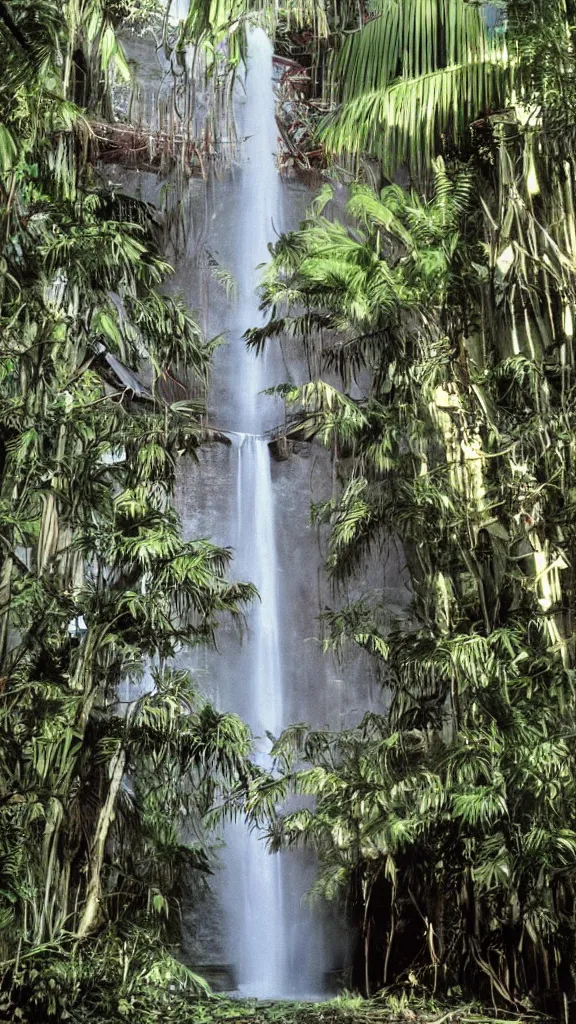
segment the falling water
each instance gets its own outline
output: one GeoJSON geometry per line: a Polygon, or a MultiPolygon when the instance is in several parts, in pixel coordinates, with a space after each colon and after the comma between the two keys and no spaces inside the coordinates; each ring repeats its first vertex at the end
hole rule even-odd
{"type": "MultiPolygon", "coordinates": [[[[246,139],[238,215],[234,230],[236,236],[238,300],[235,343],[237,347],[235,405],[237,461],[237,503],[236,572],[256,585],[260,596],[249,618],[249,635],[244,660],[247,716],[259,744],[258,757],[265,762],[269,745],[266,733],[278,734],[284,724],[279,604],[274,505],[268,443],[263,435],[272,402],[259,393],[267,385],[265,361],[247,350],[242,338],[244,330],[261,322],[257,292],[260,265],[268,258],[268,245],[281,218],[281,193],[275,158],[277,132],[272,81],[272,47],[262,28],[249,29],[243,132],[246,139]]],[[[244,827],[234,829],[236,885],[241,888],[241,898],[237,900],[239,943],[236,953],[239,988],[246,994],[263,997],[288,995],[290,991],[287,975],[289,956],[284,904],[283,861],[280,854],[269,854],[261,835],[244,827]]]]}
{"type": "Polygon", "coordinates": [[[234,229],[237,259],[236,274],[238,297],[235,331],[237,346],[237,377],[234,400],[235,430],[260,435],[277,420],[279,404],[259,392],[273,383],[266,365],[266,356],[260,358],[247,350],[242,338],[243,331],[263,323],[263,316],[259,309],[257,290],[261,275],[261,265],[269,259],[268,245],[282,228],[282,191],[276,164],[277,130],[275,115],[275,99],[272,84],[272,45],[261,27],[248,30],[248,68],[245,84],[245,100],[242,116],[241,132],[244,139],[242,177],[240,185],[239,204],[234,229]]]}
{"type": "MultiPolygon", "coordinates": [[[[237,570],[256,584],[260,598],[250,615],[246,673],[248,719],[255,734],[259,739],[257,756],[264,766],[269,759],[266,732],[277,735],[282,727],[283,697],[279,634],[276,545],[269,451],[266,439],[253,435],[238,435],[237,490],[237,570]]],[[[280,854],[269,854],[261,836],[255,830],[249,831],[243,824],[235,829],[236,869],[243,896],[238,906],[240,942],[236,952],[239,988],[246,994],[268,997],[288,994],[286,926],[283,901],[283,863],[280,854]]]]}

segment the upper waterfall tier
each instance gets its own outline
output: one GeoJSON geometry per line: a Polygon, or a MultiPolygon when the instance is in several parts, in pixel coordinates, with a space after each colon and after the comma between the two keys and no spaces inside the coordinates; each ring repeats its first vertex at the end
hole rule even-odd
{"type": "Polygon", "coordinates": [[[238,302],[233,333],[231,340],[237,372],[233,412],[235,429],[240,432],[261,435],[269,424],[271,398],[260,395],[263,389],[276,382],[266,371],[266,360],[247,350],[243,337],[245,330],[263,323],[257,292],[262,266],[269,258],[269,245],[283,225],[282,192],[276,161],[277,145],[277,128],[275,116],[275,99],[272,83],[273,45],[260,27],[248,28],[248,62],[245,83],[245,98],[241,114],[241,135],[244,139],[239,207],[232,228],[235,241],[235,273],[238,291],[238,302]]]}

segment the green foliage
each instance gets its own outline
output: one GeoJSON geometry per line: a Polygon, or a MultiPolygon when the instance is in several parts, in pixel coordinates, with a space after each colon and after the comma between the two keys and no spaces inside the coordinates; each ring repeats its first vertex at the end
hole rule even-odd
{"type": "Polygon", "coordinates": [[[189,400],[168,406],[159,396],[163,375],[179,369],[198,385],[206,384],[212,350],[184,305],[159,291],[170,270],[157,249],[153,209],[108,187],[86,161],[87,125],[75,102],[79,46],[104,77],[123,60],[105,4],[12,3],[9,18],[0,18],[5,70],[0,96],[0,232],[3,238],[0,284],[0,1005],[7,1018],[33,1022],[51,1020],[170,1019],[172,993],[196,995],[206,987],[168,954],[165,942],[179,938],[179,895],[187,870],[211,868],[203,823],[227,792],[248,780],[251,737],[236,716],[220,714],[200,697],[187,674],[170,669],[170,660],[181,644],[211,643],[220,614],[240,615],[254,588],[225,579],[230,552],[201,539],[185,541],[171,500],[178,458],[193,457],[203,437],[201,404],[189,400]],[[145,366],[146,387],[137,377],[145,366]]]}
{"type": "Polygon", "coordinates": [[[179,962],[166,947],[146,929],[127,927],[120,932],[108,928],[95,939],[79,944],[64,940],[25,952],[14,965],[10,965],[4,976],[6,993],[0,996],[0,1012],[8,1019],[28,1024],[47,1021],[93,1022],[97,1024],[143,1021],[147,1024],[164,1021],[170,1024],[188,1020],[199,999],[208,995],[205,982],[179,962]]]}
{"type": "MultiPolygon", "coordinates": [[[[352,184],[343,217],[336,219],[330,190],[324,189],[300,230],[279,239],[264,281],[263,302],[271,322],[248,335],[257,348],[282,333],[304,342],[317,377],[301,387],[279,387],[297,415],[295,429],[328,444],[336,459],[337,483],[330,499],[315,506],[314,518],[329,528],[328,568],[336,584],[345,583],[393,542],[403,552],[411,605],[391,622],[381,592],[325,614],[326,645],[339,653],[350,643],[372,654],[389,696],[388,713],[368,716],[356,728],[333,734],[294,725],[277,743],[279,775],[252,785],[253,815],[267,821],[273,845],[312,844],[324,865],[316,890],[328,898],[347,896],[362,938],[362,984],[366,991],[415,977],[438,992],[456,986],[509,1007],[537,1003],[564,1014],[574,994],[576,849],[573,744],[576,722],[574,687],[574,397],[574,165],[571,149],[573,110],[566,102],[575,71],[571,31],[563,5],[509,4],[508,50],[515,53],[513,92],[446,163],[436,155],[448,137],[458,143],[452,112],[456,103],[464,128],[478,112],[453,89],[445,107],[433,106],[431,131],[419,122],[432,108],[423,106],[388,122],[356,123],[356,139],[379,138],[385,175],[403,158],[416,179],[427,170],[426,193],[352,184]],[[292,791],[308,798],[291,813],[277,815],[278,804],[292,791]]],[[[345,111],[372,88],[388,103],[398,89],[418,92],[450,52],[449,39],[457,37],[475,60],[487,43],[464,43],[479,14],[466,4],[404,4],[401,14],[433,12],[441,37],[421,21],[403,22],[402,66],[392,17],[366,26],[345,50],[345,111]],[[464,17],[456,37],[446,19],[464,17]]]]}
{"type": "Polygon", "coordinates": [[[441,138],[461,141],[477,118],[501,106],[509,74],[507,54],[499,38],[488,34],[482,18],[481,5],[464,0],[381,0],[375,6],[375,15],[360,29],[346,39],[336,64],[334,75],[342,105],[326,120],[322,137],[331,152],[366,153],[380,157],[385,173],[391,178],[399,164],[406,162],[420,172],[428,166],[441,138]]]}
{"type": "Polygon", "coordinates": [[[481,1007],[471,1003],[466,1005],[456,1000],[441,1004],[420,991],[414,983],[399,995],[384,995],[368,1000],[355,993],[344,991],[336,998],[316,1003],[276,1002],[271,1003],[220,998],[202,1002],[195,1007],[194,1020],[201,1024],[214,1024],[218,1021],[232,1019],[244,1024],[313,1024],[367,1024],[371,1022],[398,1024],[403,1021],[417,1021],[421,1024],[437,1024],[441,1020],[452,1020],[456,1024],[487,1024],[492,1017],[482,1011],[481,1007]]]}
{"type": "Polygon", "coordinates": [[[143,29],[158,22],[163,18],[165,11],[164,5],[158,0],[107,0],[106,5],[107,12],[115,25],[134,27],[138,29],[143,29]]]}
{"type": "Polygon", "coordinates": [[[327,6],[324,0],[285,0],[278,4],[271,4],[266,0],[191,0],[186,15],[179,23],[172,45],[178,58],[182,60],[184,47],[191,42],[203,52],[208,72],[212,74],[222,64],[223,56],[226,66],[234,70],[245,56],[244,35],[246,24],[262,22],[272,35],[280,23],[289,30],[311,27],[317,40],[325,38],[329,32],[327,6]]]}

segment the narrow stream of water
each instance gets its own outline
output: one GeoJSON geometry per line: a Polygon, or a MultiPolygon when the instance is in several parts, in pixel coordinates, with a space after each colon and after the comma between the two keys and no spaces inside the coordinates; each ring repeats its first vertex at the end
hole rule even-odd
{"type": "MultiPolygon", "coordinates": [[[[263,435],[271,403],[259,393],[267,383],[265,362],[246,349],[242,332],[260,321],[258,294],[259,266],[268,258],[268,243],[274,239],[274,228],[281,228],[281,192],[275,157],[277,135],[272,77],[272,46],[262,29],[256,27],[248,31],[248,62],[242,132],[246,138],[239,205],[234,231],[236,238],[238,302],[234,344],[236,375],[234,393],[237,461],[235,570],[240,577],[253,581],[260,596],[251,614],[245,653],[245,703],[248,721],[259,741],[259,759],[267,761],[267,732],[277,735],[285,723],[280,627],[275,511],[268,443],[263,435]]],[[[228,842],[235,844],[235,863],[243,898],[237,903],[239,944],[237,959],[238,983],[241,993],[263,997],[290,995],[292,990],[285,972],[291,955],[287,945],[282,856],[268,853],[261,837],[244,826],[231,831],[228,842]]]]}

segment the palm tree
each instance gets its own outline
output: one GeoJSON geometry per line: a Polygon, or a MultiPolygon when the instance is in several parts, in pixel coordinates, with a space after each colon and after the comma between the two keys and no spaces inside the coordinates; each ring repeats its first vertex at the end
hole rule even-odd
{"type": "Polygon", "coordinates": [[[488,31],[482,9],[492,5],[474,4],[464,0],[378,0],[373,17],[345,39],[335,66],[334,77],[340,105],[326,121],[322,135],[329,151],[377,155],[386,176],[392,177],[399,164],[406,163],[414,173],[423,174],[442,142],[454,141],[462,145],[473,121],[502,107],[510,84],[510,64],[506,49],[500,37],[488,31]]]}

